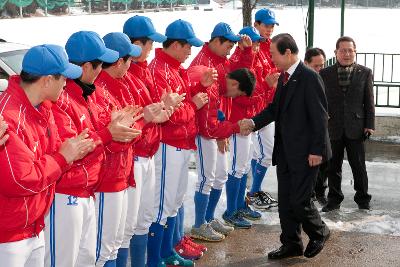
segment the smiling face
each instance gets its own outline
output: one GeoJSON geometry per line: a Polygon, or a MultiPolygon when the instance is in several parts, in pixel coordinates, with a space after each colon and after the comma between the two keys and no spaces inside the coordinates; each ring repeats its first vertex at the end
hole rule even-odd
{"type": "Polygon", "coordinates": [[[276,67],[280,70],[286,71],[289,67],[288,65],[290,64],[289,55],[290,51],[288,48],[283,55],[281,54],[277,48],[277,47],[276,43],[271,43],[270,50],[272,60],[276,67]]]}
{"type": "Polygon", "coordinates": [[[222,57],[226,57],[230,55],[231,51],[235,44],[234,42],[227,40],[221,43],[221,41],[219,38],[215,38],[209,45],[213,52],[219,56],[222,57]]]}
{"type": "Polygon", "coordinates": [[[273,24],[267,25],[263,23],[254,22],[254,26],[259,32],[261,36],[267,39],[271,38],[272,35],[274,30],[275,25],[273,24]]]}

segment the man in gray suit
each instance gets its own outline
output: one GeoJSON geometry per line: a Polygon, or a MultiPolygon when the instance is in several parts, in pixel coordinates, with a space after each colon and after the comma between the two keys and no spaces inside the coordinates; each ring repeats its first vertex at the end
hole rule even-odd
{"type": "Polygon", "coordinates": [[[374,105],[373,82],[373,75],[371,70],[363,66],[359,65],[355,62],[356,52],[356,45],[354,40],[349,37],[342,37],[337,40],[335,53],[337,60],[337,64],[321,70],[320,74],[325,84],[328,103],[329,120],[328,125],[329,133],[333,155],[328,168],[328,177],[329,185],[328,202],[322,209],[323,212],[339,209],[340,205],[344,198],[341,188],[342,176],[342,166],[344,154],[344,149],[346,149],[348,160],[351,167],[354,179],[354,188],[356,192],[354,199],[360,209],[370,209],[370,205],[371,195],[368,194],[368,178],[365,163],[365,153],[364,142],[374,131],[375,109],[374,105]]]}

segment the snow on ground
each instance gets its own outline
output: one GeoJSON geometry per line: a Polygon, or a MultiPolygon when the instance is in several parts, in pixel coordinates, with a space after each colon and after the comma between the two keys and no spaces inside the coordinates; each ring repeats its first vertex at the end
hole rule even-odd
{"type": "MultiPolygon", "coordinates": [[[[348,162],[345,160],[343,168],[343,178],[342,187],[345,197],[341,210],[337,212],[326,213],[322,213],[323,219],[331,229],[342,231],[359,232],[400,236],[400,202],[398,190],[400,183],[400,165],[396,163],[367,162],[367,170],[370,178],[369,185],[370,192],[373,198],[371,211],[359,211],[356,205],[352,200],[354,193],[351,172],[348,162]]],[[[191,169],[189,177],[189,184],[187,194],[185,198],[185,225],[188,231],[194,222],[194,204],[193,200],[195,184],[197,180],[197,173],[191,169]]],[[[276,170],[272,166],[268,171],[263,184],[263,189],[271,192],[273,196],[277,197],[277,191],[276,170]]],[[[276,208],[262,213],[262,219],[256,223],[271,225],[279,225],[279,216],[276,208]]],[[[216,211],[217,218],[221,218],[222,214],[226,207],[226,196],[224,191],[216,211]]],[[[319,209],[322,207],[318,204],[316,204],[319,209]]]]}

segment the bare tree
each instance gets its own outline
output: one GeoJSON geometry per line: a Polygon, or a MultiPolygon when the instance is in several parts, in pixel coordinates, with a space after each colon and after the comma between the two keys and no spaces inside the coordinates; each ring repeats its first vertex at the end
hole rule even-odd
{"type": "Polygon", "coordinates": [[[253,10],[256,6],[258,2],[258,0],[242,0],[242,11],[243,23],[243,27],[250,26],[252,26],[252,12],[253,10]]]}

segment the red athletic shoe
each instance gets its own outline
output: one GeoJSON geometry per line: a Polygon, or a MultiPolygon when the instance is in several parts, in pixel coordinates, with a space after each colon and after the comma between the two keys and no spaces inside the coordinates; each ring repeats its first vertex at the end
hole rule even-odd
{"type": "Polygon", "coordinates": [[[187,243],[184,238],[175,246],[175,251],[183,258],[189,260],[196,260],[200,259],[203,255],[203,252],[194,248],[187,243]]]}
{"type": "Polygon", "coordinates": [[[187,243],[195,249],[201,251],[201,252],[205,252],[207,251],[207,247],[205,246],[194,242],[192,238],[186,235],[185,235],[183,239],[183,241],[187,243]]]}

